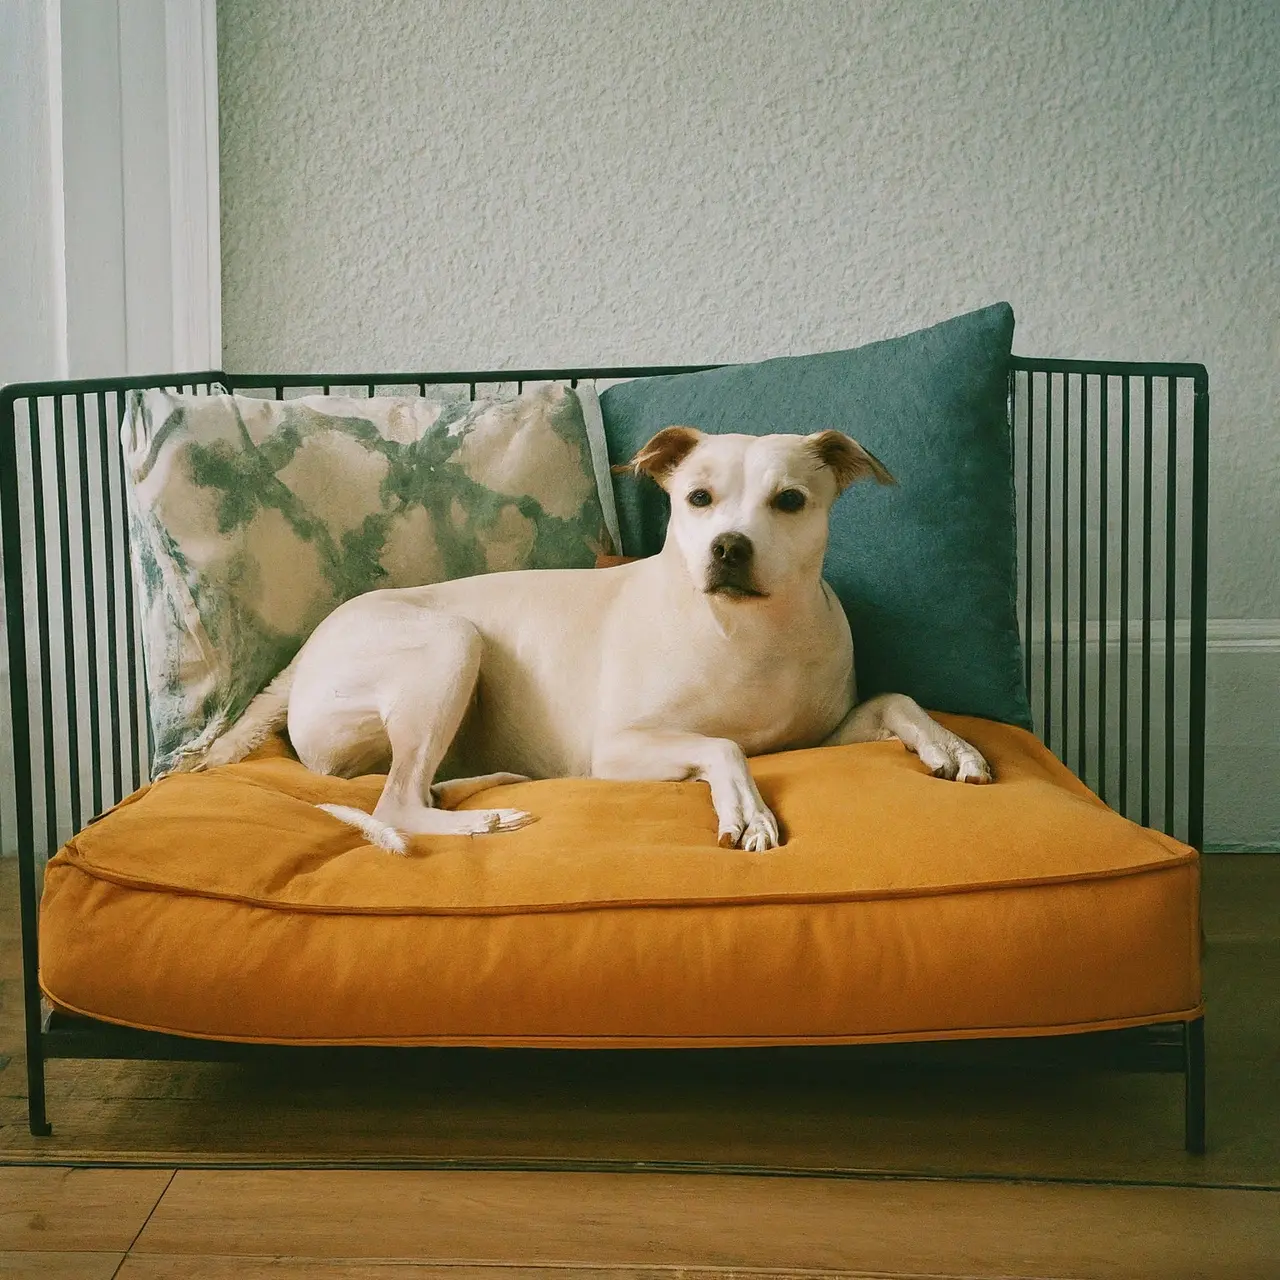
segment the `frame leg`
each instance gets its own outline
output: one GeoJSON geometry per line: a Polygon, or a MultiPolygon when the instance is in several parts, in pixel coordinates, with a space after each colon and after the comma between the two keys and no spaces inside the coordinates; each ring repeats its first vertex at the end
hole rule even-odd
{"type": "Polygon", "coordinates": [[[1203,1016],[1184,1023],[1185,1148],[1190,1154],[1203,1155],[1206,1149],[1205,1058],[1204,1022],[1203,1016]]]}
{"type": "MultiPolygon", "coordinates": [[[[43,1044],[43,1009],[38,977],[38,912],[39,888],[35,867],[35,853],[29,839],[23,840],[20,834],[18,854],[25,1038],[27,1060],[28,1120],[32,1136],[47,1137],[52,1133],[46,1114],[45,1089],[45,1058],[43,1044]]],[[[20,802],[18,830],[30,832],[30,807],[24,813],[20,802]]],[[[20,786],[18,795],[21,803],[24,794],[20,786]]]]}
{"type": "Polygon", "coordinates": [[[52,1131],[46,1115],[44,1056],[38,1045],[33,1054],[29,1041],[27,1067],[28,1109],[29,1130],[32,1135],[38,1137],[49,1137],[52,1131]]]}

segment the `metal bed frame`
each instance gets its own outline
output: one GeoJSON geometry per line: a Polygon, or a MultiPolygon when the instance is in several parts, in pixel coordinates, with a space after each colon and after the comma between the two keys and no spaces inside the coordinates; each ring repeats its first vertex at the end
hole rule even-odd
{"type": "MultiPolygon", "coordinates": [[[[1039,733],[1059,757],[1120,813],[1203,847],[1209,395],[1206,369],[1200,364],[1094,362],[1013,357],[1009,377],[1008,417],[1014,437],[1020,622],[1025,654],[1025,679],[1039,733]]],[[[629,379],[715,367],[695,366],[340,375],[235,374],[219,371],[11,385],[0,390],[0,541],[9,669],[8,702],[20,897],[29,1125],[34,1135],[46,1135],[45,1062],[53,1058],[220,1059],[243,1056],[251,1047],[137,1031],[62,1014],[43,1003],[38,981],[38,907],[44,862],[83,824],[140,785],[148,775],[151,750],[133,584],[119,427],[130,390],[157,387],[207,394],[218,389],[285,398],[286,393],[426,394],[429,387],[522,389],[525,382],[629,379]]],[[[1051,1039],[1073,1052],[1037,1056],[1032,1045],[1010,1039],[983,1041],[1005,1060],[1068,1063],[1183,1074],[1185,1148],[1199,1154],[1205,1148],[1205,1059],[1203,1018],[1051,1039]]],[[[948,1045],[898,1046],[897,1054],[965,1058],[967,1041],[948,1045]]],[[[881,1045],[854,1048],[875,1060],[881,1045]]]]}

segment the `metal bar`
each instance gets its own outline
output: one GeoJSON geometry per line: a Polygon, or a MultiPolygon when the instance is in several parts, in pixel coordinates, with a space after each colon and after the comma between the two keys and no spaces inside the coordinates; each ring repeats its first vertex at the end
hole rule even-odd
{"type": "MultiPolygon", "coordinates": [[[[115,564],[115,535],[117,526],[111,479],[110,454],[107,425],[106,392],[96,392],[99,428],[100,470],[102,486],[106,591],[106,620],[108,671],[114,680],[109,699],[112,767],[112,803],[118,801],[123,794],[121,729],[118,697],[119,687],[114,678],[118,672],[117,595],[115,564]]],[[[128,569],[127,562],[123,568],[127,579],[128,569]]],[[[122,548],[122,554],[127,556],[127,548],[122,548]]]]}
{"type": "MultiPolygon", "coordinates": [[[[127,650],[127,675],[132,789],[136,791],[141,781],[139,754],[140,734],[138,708],[137,655],[135,647],[137,643],[134,618],[134,587],[131,575],[126,563],[124,599],[125,605],[125,631],[127,650]]],[[[122,546],[127,549],[130,545],[127,488],[123,447],[118,452],[118,480],[122,497],[121,514],[122,546]]],[[[123,415],[119,391],[115,395],[117,432],[123,415]]]]}
{"type": "Polygon", "coordinates": [[[1178,526],[1177,503],[1178,383],[1171,377],[1167,382],[1167,434],[1165,528],[1165,593],[1164,733],[1165,755],[1163,810],[1163,830],[1172,833],[1175,823],[1175,732],[1176,692],[1175,688],[1176,648],[1175,622],[1177,614],[1176,547],[1178,526]]]}
{"type": "MultiPolygon", "coordinates": [[[[36,877],[31,729],[27,664],[27,644],[17,458],[17,398],[6,390],[0,400],[0,559],[3,563],[10,702],[9,708],[13,745],[13,773],[18,871],[29,1131],[36,1136],[47,1136],[51,1131],[46,1117],[41,995],[38,980],[38,886],[36,877]]],[[[27,401],[29,416],[34,405],[27,401]]]]}
{"type": "MultiPolygon", "coordinates": [[[[1030,1067],[1089,1066],[1181,1074],[1184,1068],[1183,1022],[1174,1022],[1048,1037],[985,1037],[975,1040],[929,1041],[828,1046],[822,1051],[830,1057],[863,1062],[896,1062],[939,1065],[951,1063],[1020,1064],[1030,1067]]],[[[55,1012],[51,1017],[45,1036],[47,1058],[100,1058],[193,1061],[239,1060],[314,1061],[321,1054],[335,1061],[421,1060],[468,1052],[447,1046],[313,1045],[228,1042],[131,1029],[55,1012]]],[[[780,1048],[774,1051],[784,1055],[795,1050],[780,1048]]],[[[741,1052],[729,1049],[712,1052],[727,1054],[741,1052]]]]}
{"type": "MultiPolygon", "coordinates": [[[[345,386],[376,385],[447,384],[561,381],[576,379],[606,380],[675,375],[725,367],[725,362],[652,366],[634,365],[595,367],[588,365],[558,368],[377,372],[235,372],[218,371],[180,375],[184,378],[219,382],[229,390],[270,386],[316,386],[323,382],[345,386]]],[[[1046,373],[1087,373],[1110,376],[1134,377],[1149,374],[1153,376],[1191,378],[1202,375],[1204,366],[1191,363],[1069,360],[1041,357],[1012,356],[1010,369],[1046,373]]],[[[154,375],[73,383],[20,384],[41,389],[40,394],[52,394],[47,388],[55,387],[70,392],[81,386],[89,390],[156,386],[161,380],[154,375]]]]}
{"type": "Polygon", "coordinates": [[[1043,722],[1042,731],[1045,742],[1052,746],[1053,639],[1052,634],[1052,453],[1053,431],[1052,390],[1051,373],[1045,373],[1045,429],[1044,508],[1043,585],[1043,629],[1044,651],[1042,656],[1043,674],[1043,722]]]}
{"type": "Polygon", "coordinates": [[[53,741],[53,720],[48,578],[45,526],[42,444],[40,437],[39,400],[30,400],[28,404],[28,422],[31,453],[33,507],[33,549],[35,560],[35,575],[40,688],[41,694],[41,719],[45,797],[46,853],[57,847],[57,812],[53,741]]]}
{"type": "MultiPolygon", "coordinates": [[[[1025,518],[1025,549],[1023,573],[1025,587],[1024,610],[1024,679],[1028,700],[1031,696],[1032,672],[1033,584],[1033,537],[1034,521],[1032,517],[1034,492],[1033,479],[1034,433],[1034,377],[1029,371],[1026,375],[1027,403],[1025,426],[1026,452],[1025,518]]],[[[1017,371],[1010,373],[1016,384],[1017,371]]]]}
{"type": "Polygon", "coordinates": [[[79,724],[75,650],[76,627],[73,607],[69,515],[67,496],[65,432],[63,397],[55,396],[53,401],[54,411],[54,441],[57,499],[65,688],[64,699],[67,716],[67,748],[72,831],[78,830],[82,824],[82,805],[79,748],[79,724]]]}
{"type": "Polygon", "coordinates": [[[1078,591],[1077,595],[1078,627],[1078,701],[1077,706],[1078,760],[1077,775],[1082,779],[1086,779],[1087,733],[1087,630],[1088,604],[1087,594],[1088,508],[1088,388],[1087,375],[1082,373],[1079,377],[1079,434],[1080,446],[1078,536],[1078,591]]]}
{"type": "Polygon", "coordinates": [[[1206,1062],[1204,1028],[1204,1018],[1202,1016],[1184,1023],[1184,1141],[1186,1152],[1195,1155],[1204,1155],[1206,1150],[1206,1062]]]}
{"type": "Polygon", "coordinates": [[[1070,538],[1069,509],[1071,493],[1070,476],[1070,404],[1069,395],[1070,375],[1064,374],[1061,379],[1061,429],[1062,495],[1060,525],[1061,594],[1060,613],[1061,637],[1061,743],[1060,756],[1064,762],[1069,760],[1070,747],[1069,686],[1070,654],[1069,582],[1070,576],[1070,538]]]}
{"type": "Polygon", "coordinates": [[[1098,794],[1106,803],[1109,790],[1106,766],[1107,724],[1107,656],[1109,645],[1108,574],[1110,550],[1108,538],[1109,493],[1108,478],[1109,442],[1109,378],[1105,375],[1099,379],[1099,500],[1098,613],[1100,630],[1098,696],[1098,794]]]}
{"type": "Polygon", "coordinates": [[[1209,503],[1209,395],[1206,372],[1202,367],[1195,378],[1194,388],[1191,530],[1190,640],[1190,673],[1188,695],[1188,843],[1199,849],[1203,847],[1206,698],[1207,606],[1207,554],[1209,503]]]}
{"type": "Polygon", "coordinates": [[[1129,810],[1128,779],[1128,736],[1130,717],[1128,687],[1129,650],[1130,536],[1131,460],[1131,381],[1127,376],[1122,381],[1121,494],[1120,575],[1120,622],[1118,689],[1119,702],[1118,779],[1118,810],[1127,817],[1129,810]]]}
{"type": "MultiPolygon", "coordinates": [[[[184,383],[220,384],[230,393],[237,389],[270,386],[362,385],[372,378],[374,384],[408,384],[417,383],[457,384],[503,381],[551,381],[577,379],[609,380],[684,374],[724,367],[724,362],[683,365],[592,367],[588,365],[562,369],[494,370],[467,370],[400,373],[232,373],[220,370],[9,384],[6,389],[15,400],[53,395],[121,391],[184,383]]],[[[1090,373],[1111,376],[1131,377],[1145,375],[1202,380],[1205,376],[1203,364],[1181,363],[1065,360],[1052,358],[1013,356],[1009,364],[1012,370],[1051,373],[1090,373]]]]}
{"type": "MultiPolygon", "coordinates": [[[[312,387],[324,384],[343,387],[410,386],[420,383],[428,385],[451,385],[562,381],[574,379],[623,379],[692,373],[722,367],[721,363],[659,366],[631,366],[524,369],[467,369],[436,371],[364,372],[255,372],[217,373],[210,375],[231,391],[275,386],[292,387],[312,387]]],[[[131,385],[142,387],[156,385],[157,379],[130,379],[131,385]]],[[[1170,365],[1160,365],[1160,372],[1169,373],[1170,365]]]]}
{"type": "Polygon", "coordinates": [[[101,770],[101,725],[99,699],[97,647],[97,618],[90,493],[88,475],[88,438],[84,394],[76,396],[76,415],[80,456],[80,490],[83,576],[84,580],[85,628],[92,773],[91,797],[93,815],[101,812],[103,805],[101,770]]]}
{"type": "Polygon", "coordinates": [[[1143,452],[1142,587],[1142,637],[1141,660],[1142,683],[1141,700],[1140,780],[1140,824],[1147,827],[1150,823],[1151,689],[1151,582],[1153,433],[1152,378],[1144,375],[1143,452]]]}
{"type": "Polygon", "coordinates": [[[1065,374],[1083,372],[1108,376],[1135,377],[1148,375],[1165,377],[1198,378],[1204,374],[1204,366],[1193,363],[1161,362],[1100,361],[1018,356],[1014,354],[1009,362],[1012,369],[1031,369],[1065,374]]]}
{"type": "Polygon", "coordinates": [[[226,384],[228,376],[219,370],[177,374],[132,375],[119,377],[13,383],[4,387],[5,394],[16,399],[48,398],[58,395],[94,394],[98,392],[116,392],[133,389],[144,389],[175,385],[174,378],[199,381],[211,381],[226,384]]]}

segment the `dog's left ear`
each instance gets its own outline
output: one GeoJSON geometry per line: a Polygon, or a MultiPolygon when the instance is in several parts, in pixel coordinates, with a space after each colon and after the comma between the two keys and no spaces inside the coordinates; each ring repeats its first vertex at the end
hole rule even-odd
{"type": "Polygon", "coordinates": [[[615,473],[630,472],[637,475],[647,475],[665,488],[664,480],[702,439],[702,433],[692,427],[676,425],[664,428],[655,434],[636,454],[629,462],[615,465],[610,469],[615,473]]]}
{"type": "Polygon", "coordinates": [[[871,478],[883,485],[896,485],[897,481],[878,459],[852,438],[837,430],[825,430],[807,437],[809,446],[821,464],[831,468],[837,481],[838,491],[842,491],[857,480],[871,478]]]}

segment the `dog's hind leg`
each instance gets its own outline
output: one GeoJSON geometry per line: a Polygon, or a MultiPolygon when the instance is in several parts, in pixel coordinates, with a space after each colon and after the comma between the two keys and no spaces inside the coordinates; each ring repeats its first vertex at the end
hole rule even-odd
{"type": "Polygon", "coordinates": [[[391,765],[386,784],[372,816],[375,821],[407,834],[476,834],[517,829],[533,820],[527,812],[508,809],[452,811],[435,807],[432,792],[434,776],[462,722],[472,696],[479,671],[483,639],[472,623],[454,616],[422,612],[414,618],[412,643],[399,645],[379,665],[377,686],[383,724],[391,750],[391,765]]]}
{"type": "Polygon", "coordinates": [[[530,781],[529,776],[505,772],[498,772],[489,774],[432,783],[431,792],[434,803],[442,809],[451,809],[479,792],[493,787],[530,781]]]}

